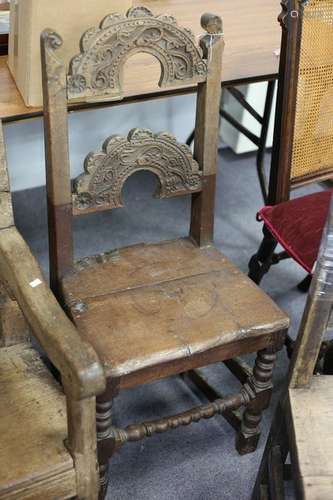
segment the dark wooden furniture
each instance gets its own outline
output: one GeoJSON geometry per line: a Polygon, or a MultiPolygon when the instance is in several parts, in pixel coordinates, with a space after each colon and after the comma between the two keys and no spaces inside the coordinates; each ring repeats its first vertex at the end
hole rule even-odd
{"type": "Polygon", "coordinates": [[[314,376],[313,373],[322,341],[331,316],[333,301],[333,261],[332,257],[333,213],[333,203],[331,202],[330,214],[322,242],[321,249],[304,312],[290,368],[288,390],[283,396],[277,410],[266,446],[253,494],[252,500],[271,499],[283,500],[285,496],[283,478],[294,479],[297,498],[311,500],[331,500],[333,490],[333,464],[332,460],[333,440],[332,430],[333,418],[333,380],[331,376],[314,376]],[[284,466],[289,450],[291,454],[291,475],[289,466],[284,466]]]}
{"type": "MultiPolygon", "coordinates": [[[[331,179],[333,175],[333,135],[332,118],[333,67],[332,63],[333,49],[333,1],[329,0],[324,2],[293,0],[283,0],[282,5],[282,12],[279,18],[282,28],[282,38],[276,118],[268,199],[268,206],[259,212],[259,217],[265,221],[263,229],[264,237],[259,249],[249,262],[249,275],[258,285],[271,266],[291,256],[298,262],[303,263],[302,253],[312,245],[313,235],[319,232],[318,237],[314,238],[318,248],[321,233],[327,212],[327,202],[322,209],[316,203],[307,213],[306,208],[312,198],[300,197],[288,202],[292,189],[312,183],[331,179]],[[278,242],[286,249],[280,254],[274,253],[278,242]],[[319,215],[314,214],[315,210],[322,210],[319,215]]],[[[308,277],[300,285],[300,289],[306,288],[310,282],[308,277]]],[[[315,261],[316,252],[311,264],[315,261]]],[[[305,269],[312,271],[304,264],[305,269]]],[[[326,345],[322,352],[329,348],[326,345]]]]}
{"type": "Polygon", "coordinates": [[[211,14],[203,15],[201,21],[205,34],[199,43],[192,33],[178,25],[175,19],[168,15],[155,16],[145,7],[131,9],[126,15],[113,14],[104,19],[99,28],[90,30],[81,39],[81,53],[72,60],[68,72],[57,58],[56,49],[63,43],[57,34],[47,29],[42,36],[42,62],[44,97],[51,287],[82,335],[98,352],[108,380],[106,392],[97,400],[97,428],[101,483],[104,491],[107,483],[108,460],[121,445],[222,413],[238,430],[237,448],[240,453],[252,452],[257,446],[262,411],[268,405],[272,387],[271,376],[276,353],[281,347],[289,321],[269,298],[213,247],[214,206],[222,52],[224,44],[221,18],[211,14]],[[122,68],[129,57],[139,52],[149,53],[159,61],[161,69],[160,86],[195,85],[197,89],[197,107],[195,153],[166,132],[156,134],[146,129],[133,129],[127,137],[110,136],[99,152],[88,154],[82,174],[71,185],[69,164],[67,106],[74,100],[95,101],[123,96],[122,68]],[[139,170],[150,170],[159,180],[159,198],[192,194],[192,211],[189,237],[175,241],[136,245],[73,262],[72,216],[122,207],[121,189],[128,177],[139,170]],[[192,370],[191,377],[196,378],[195,368],[252,351],[259,351],[254,371],[238,393],[176,415],[119,429],[112,426],[112,401],[121,389],[192,370]],[[246,406],[241,426],[238,416],[231,411],[246,406]]]}
{"type": "MultiPolygon", "coordinates": [[[[222,99],[219,112],[221,118],[225,120],[233,127],[246,137],[257,147],[256,162],[257,172],[260,188],[264,202],[267,202],[268,186],[265,170],[265,153],[269,126],[274,95],[276,81],[273,79],[268,81],[264,110],[263,114],[261,116],[246,99],[243,93],[236,86],[227,86],[225,90],[229,92],[233,97],[257,122],[260,126],[260,133],[256,135],[241,123],[237,121],[238,120],[223,108],[223,101],[222,99]]],[[[194,140],[195,130],[193,130],[187,139],[186,143],[190,146],[194,140]]]]}
{"type": "MultiPolygon", "coordinates": [[[[280,41],[279,29],[275,22],[276,18],[276,0],[266,0],[263,4],[262,0],[223,0],[205,0],[205,9],[224,17],[226,34],[229,42],[225,50],[223,75],[221,75],[222,85],[236,85],[240,83],[249,83],[277,78],[278,58],[274,53],[279,47],[280,41]],[[243,13],[238,16],[233,15],[235,11],[243,13]]],[[[139,59],[133,59],[131,65],[126,70],[127,77],[123,101],[115,101],[109,100],[102,103],[92,102],[73,105],[73,110],[117,105],[143,99],[194,92],[195,88],[190,85],[186,87],[175,86],[170,89],[157,87],[158,69],[149,57],[145,58],[143,56],[139,59]]],[[[5,55],[0,60],[0,117],[5,122],[21,120],[42,115],[42,110],[38,108],[29,108],[25,106],[8,69],[5,55]]],[[[203,32],[200,24],[200,17],[203,7],[202,0],[147,0],[143,2],[139,0],[135,0],[132,5],[137,6],[143,3],[155,13],[162,12],[175,16],[182,25],[192,30],[197,36],[203,32]]]]}
{"type": "MultiPolygon", "coordinates": [[[[268,200],[268,205],[278,205],[289,200],[290,190],[311,183],[331,179],[333,174],[333,131],[331,119],[332,114],[333,68],[332,62],[333,48],[332,38],[333,32],[333,2],[330,0],[320,3],[311,0],[307,2],[300,0],[285,0],[281,2],[283,10],[279,18],[282,28],[282,40],[276,118],[268,200]]],[[[251,259],[249,265],[251,278],[258,284],[271,266],[287,256],[285,253],[279,256],[273,254],[277,244],[267,226],[263,227],[264,239],[258,251],[251,259]]],[[[293,224],[293,220],[287,221],[288,205],[286,205],[286,224],[293,224]]],[[[293,240],[284,243],[292,247],[293,240]]],[[[294,224],[300,224],[297,219],[294,224]]]]}
{"type": "Polygon", "coordinates": [[[98,499],[98,477],[96,465],[95,395],[104,391],[105,383],[103,369],[92,347],[82,340],[50,291],[32,254],[14,225],[10,191],[6,169],[4,145],[0,121],[0,372],[0,499],[63,498],[98,499]],[[35,335],[51,360],[60,372],[63,385],[62,389],[42,362],[39,355],[29,342],[30,335],[35,335]]]}

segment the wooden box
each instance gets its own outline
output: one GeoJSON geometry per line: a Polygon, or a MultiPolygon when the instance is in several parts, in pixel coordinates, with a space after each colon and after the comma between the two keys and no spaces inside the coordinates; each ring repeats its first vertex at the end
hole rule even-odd
{"type": "Polygon", "coordinates": [[[64,41],[63,47],[59,50],[59,57],[67,63],[73,56],[79,52],[79,40],[83,32],[92,27],[97,26],[104,17],[113,12],[120,12],[125,13],[132,5],[132,0],[58,0],[54,1],[48,0],[11,0],[9,48],[8,64],[17,86],[27,106],[42,106],[41,66],[40,59],[40,33],[46,28],[50,28],[58,32],[62,37],[64,41]]]}

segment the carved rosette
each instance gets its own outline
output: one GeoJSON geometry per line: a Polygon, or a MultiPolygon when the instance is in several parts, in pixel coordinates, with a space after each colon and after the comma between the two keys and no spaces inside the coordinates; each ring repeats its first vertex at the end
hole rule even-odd
{"type": "Polygon", "coordinates": [[[164,132],[156,134],[146,129],[132,129],[127,138],[122,136],[112,136],[104,143],[102,152],[90,153],[85,161],[85,173],[81,174],[74,182],[73,197],[73,207],[75,215],[91,211],[111,209],[123,206],[121,196],[123,186],[128,177],[136,171],[147,170],[155,174],[159,180],[159,190],[156,196],[162,198],[186,194],[201,191],[202,185],[201,174],[198,163],[193,159],[191,151],[188,146],[178,143],[172,135],[164,132]]]}
{"type": "Polygon", "coordinates": [[[81,53],[73,58],[70,64],[68,78],[68,98],[78,98],[101,97],[106,94],[111,97],[121,97],[122,91],[122,70],[127,58],[134,54],[142,52],[148,53],[157,58],[161,66],[161,74],[159,86],[163,87],[183,83],[197,83],[206,79],[207,71],[207,65],[197,44],[193,34],[190,30],[178,26],[176,21],[172,16],[166,15],[154,16],[151,11],[144,7],[136,7],[129,10],[126,16],[121,14],[111,14],[104,19],[98,28],[89,30],[83,35],[80,45],[81,53]]]}

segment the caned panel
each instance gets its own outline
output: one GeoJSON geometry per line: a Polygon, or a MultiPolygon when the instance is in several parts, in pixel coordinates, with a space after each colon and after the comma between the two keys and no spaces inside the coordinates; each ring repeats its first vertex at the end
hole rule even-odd
{"type": "Polygon", "coordinates": [[[291,179],[296,180],[301,177],[310,176],[328,171],[333,170],[333,0],[311,0],[304,8],[304,12],[300,59],[298,87],[297,91],[296,118],[291,170],[291,179]]]}

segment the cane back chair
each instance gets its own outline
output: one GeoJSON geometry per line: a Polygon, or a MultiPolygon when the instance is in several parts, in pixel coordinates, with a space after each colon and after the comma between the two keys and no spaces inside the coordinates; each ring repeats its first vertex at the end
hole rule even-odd
{"type": "Polygon", "coordinates": [[[272,265],[289,256],[295,259],[307,272],[311,273],[318,251],[322,232],[328,211],[330,192],[321,192],[289,200],[290,191],[295,188],[315,182],[327,180],[333,178],[333,0],[283,0],[281,4],[283,9],[279,18],[282,28],[282,41],[280,61],[279,82],[268,203],[258,214],[258,219],[264,221],[264,239],[258,251],[251,259],[249,265],[251,278],[258,284],[272,265]],[[278,241],[286,250],[280,254],[273,254],[278,241]]]}
{"type": "Polygon", "coordinates": [[[41,36],[44,101],[51,285],[81,334],[98,352],[107,376],[107,389],[97,402],[97,430],[101,483],[104,492],[107,482],[108,460],[121,445],[222,413],[239,428],[237,447],[242,454],[254,450],[259,436],[258,426],[262,410],[268,405],[273,363],[288,325],[288,319],[251,281],[246,278],[212,246],[221,67],[223,44],[222,19],[209,13],[200,20],[205,33],[198,46],[190,30],[179,27],[175,19],[165,15],[155,16],[143,6],[129,9],[127,15],[113,14],[104,19],[99,28],[88,30],[81,40],[81,53],[71,61],[67,78],[65,67],[56,57],[56,48],[61,45],[60,36],[47,29],[41,36]],[[157,58],[161,66],[160,86],[197,84],[197,106],[195,154],[169,134],[140,129],[132,130],[127,137],[111,136],[104,144],[102,151],[88,155],[85,164],[85,172],[75,179],[71,190],[68,150],[67,109],[68,100],[120,99],[122,94],[122,70],[125,60],[137,52],[146,52],[157,58]],[[142,244],[73,262],[72,217],[76,215],[121,207],[121,191],[126,180],[133,172],[147,169],[157,176],[160,187],[158,195],[164,197],[192,194],[192,212],[189,238],[155,244],[142,244]],[[237,394],[171,417],[119,429],[112,426],[112,401],[119,390],[180,373],[243,353],[259,351],[255,373],[237,394]],[[242,424],[230,410],[246,406],[242,424]]]}
{"type": "Polygon", "coordinates": [[[331,500],[333,490],[333,463],[332,459],[333,441],[332,433],[333,417],[333,380],[331,376],[324,375],[314,376],[313,373],[324,334],[332,325],[330,319],[333,303],[333,203],[331,200],[329,215],[305,308],[290,368],[288,391],[282,398],[273,422],[254,490],[252,500],[258,500],[262,498],[284,499],[283,477],[290,478],[290,474],[283,474],[285,468],[284,463],[290,449],[291,457],[292,475],[296,488],[297,498],[311,500],[331,500]]]}
{"type": "MultiPolygon", "coordinates": [[[[259,211],[257,218],[264,222],[263,232],[264,237],[257,253],[249,261],[249,277],[258,284],[273,264],[290,257],[300,264],[309,274],[299,285],[300,290],[307,291],[311,278],[312,269],[317,257],[320,241],[328,210],[331,190],[322,191],[289,200],[290,191],[295,188],[312,183],[330,179],[333,175],[333,45],[333,0],[312,0],[308,1],[294,0],[286,0],[281,3],[283,9],[279,18],[282,28],[282,38],[278,93],[270,179],[268,205],[259,211]],[[274,253],[279,242],[285,250],[280,253],[274,253]]],[[[319,359],[324,358],[324,369],[327,374],[333,370],[333,355],[332,342],[325,341],[322,346],[319,359]]],[[[294,342],[287,336],[286,343],[288,355],[291,356],[294,342]]]]}
{"type": "Polygon", "coordinates": [[[91,346],[84,342],[57,302],[44,280],[40,270],[28,247],[14,225],[1,124],[0,121],[0,499],[63,499],[68,498],[97,499],[99,486],[96,449],[95,396],[105,389],[105,379],[102,366],[91,346]],[[40,356],[30,343],[30,335],[35,335],[61,375],[64,391],[43,363],[40,356]]]}

